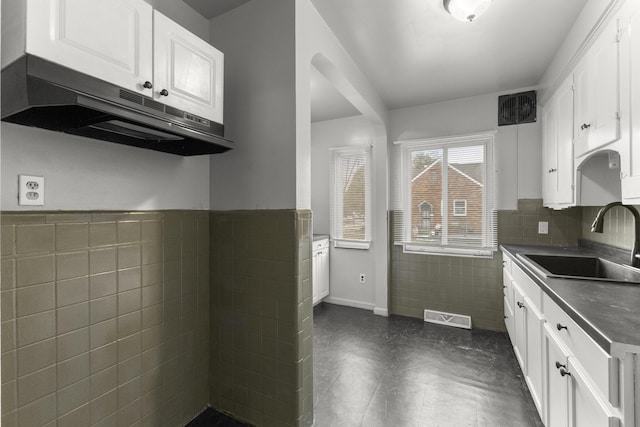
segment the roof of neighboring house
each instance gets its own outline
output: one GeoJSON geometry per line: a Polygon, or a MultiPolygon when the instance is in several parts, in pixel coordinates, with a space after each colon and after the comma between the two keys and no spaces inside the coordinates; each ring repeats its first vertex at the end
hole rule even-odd
{"type": "MultiPolygon", "coordinates": [[[[483,163],[463,163],[461,164],[448,164],[449,168],[455,171],[475,184],[479,186],[483,186],[483,183],[481,181],[483,174],[483,163]]],[[[427,167],[412,179],[412,182],[416,180],[437,164],[441,162],[441,159],[439,159],[427,166],[427,167]]]]}

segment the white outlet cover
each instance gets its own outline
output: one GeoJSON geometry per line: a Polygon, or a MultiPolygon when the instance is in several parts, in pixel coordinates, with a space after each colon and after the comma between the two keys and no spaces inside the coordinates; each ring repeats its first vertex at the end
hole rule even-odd
{"type": "Polygon", "coordinates": [[[546,221],[539,221],[538,224],[538,234],[548,234],[548,222],[546,221]]]}
{"type": "Polygon", "coordinates": [[[27,175],[19,175],[18,204],[22,206],[44,206],[44,177],[27,175]]]}

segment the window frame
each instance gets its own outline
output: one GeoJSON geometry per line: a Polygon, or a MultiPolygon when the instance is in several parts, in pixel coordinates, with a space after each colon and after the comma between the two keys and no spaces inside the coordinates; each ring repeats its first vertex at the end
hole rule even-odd
{"type": "Polygon", "coordinates": [[[455,199],[453,200],[452,211],[452,215],[455,217],[466,217],[467,215],[467,200],[465,199],[455,199]],[[463,202],[463,206],[462,208],[464,212],[465,213],[456,213],[456,209],[458,208],[456,205],[457,202],[463,202]]]}
{"type": "Polygon", "coordinates": [[[330,199],[330,234],[331,240],[336,248],[369,250],[372,242],[372,226],[373,222],[372,195],[372,145],[359,146],[354,146],[331,148],[330,199]],[[339,172],[343,169],[338,167],[340,160],[352,156],[363,156],[365,169],[365,182],[364,186],[365,198],[365,235],[364,239],[350,239],[344,238],[344,232],[343,228],[344,224],[343,210],[344,202],[343,192],[337,190],[337,186],[342,184],[343,174],[339,172]]]}
{"type": "MultiPolygon", "coordinates": [[[[400,219],[401,223],[400,227],[394,226],[396,234],[394,244],[403,246],[403,252],[408,253],[487,258],[492,258],[494,253],[497,249],[497,211],[495,207],[495,193],[496,195],[494,168],[494,142],[496,131],[447,137],[443,137],[395,142],[399,149],[396,153],[396,166],[401,169],[396,175],[396,206],[401,212],[400,219]],[[483,210],[482,227],[482,245],[477,247],[471,246],[449,244],[448,238],[449,214],[448,209],[442,209],[449,204],[449,196],[446,191],[442,191],[441,209],[444,218],[442,222],[443,238],[440,244],[413,241],[411,237],[412,197],[412,163],[411,154],[416,151],[443,149],[443,164],[448,164],[448,158],[446,154],[448,149],[475,145],[482,145],[484,149],[485,184],[482,199],[483,210]]],[[[442,181],[442,190],[448,188],[447,168],[443,168],[442,181]]],[[[452,209],[451,218],[455,216],[452,209]]]]}

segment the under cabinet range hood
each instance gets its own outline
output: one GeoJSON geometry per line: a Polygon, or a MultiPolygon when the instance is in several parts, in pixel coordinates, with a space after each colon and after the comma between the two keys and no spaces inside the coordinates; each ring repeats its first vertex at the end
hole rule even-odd
{"type": "Polygon", "coordinates": [[[223,125],[158,102],[148,97],[31,55],[25,55],[2,70],[1,81],[2,96],[1,113],[3,121],[36,127],[185,156],[221,153],[233,148],[233,142],[223,137],[224,131],[223,125]]]}

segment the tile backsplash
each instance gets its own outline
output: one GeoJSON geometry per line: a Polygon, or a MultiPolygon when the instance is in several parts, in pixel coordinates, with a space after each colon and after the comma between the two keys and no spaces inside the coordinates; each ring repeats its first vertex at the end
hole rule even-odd
{"type": "Polygon", "coordinates": [[[183,425],[208,405],[209,333],[209,212],[168,211],[152,212],[2,213],[1,267],[2,337],[1,347],[2,383],[2,426],[56,425],[61,426],[100,425],[183,425]]]}
{"type": "MultiPolygon", "coordinates": [[[[503,313],[502,268],[501,257],[497,252],[492,259],[459,257],[404,253],[401,246],[391,245],[390,313],[422,318],[424,309],[429,309],[472,316],[473,327],[494,330],[504,330],[503,313]]],[[[524,199],[518,201],[518,209],[514,211],[498,211],[498,244],[511,244],[576,246],[582,231],[582,219],[581,208],[572,208],[559,211],[554,211],[543,207],[541,199],[524,199]],[[543,235],[538,234],[538,221],[547,221],[549,226],[549,234],[543,235]]]]}
{"type": "MultiPolygon", "coordinates": [[[[635,232],[634,218],[631,212],[627,208],[616,206],[609,210],[605,215],[603,233],[595,233],[591,232],[591,226],[597,214],[601,207],[582,207],[582,238],[631,250],[634,244],[635,232]]],[[[640,210],[640,206],[635,206],[636,209],[640,210]]]]}
{"type": "Polygon", "coordinates": [[[311,213],[307,211],[284,211],[257,211],[213,212],[211,216],[211,380],[211,398],[213,406],[258,426],[310,426],[313,421],[312,347],[311,234],[311,213]]]}

